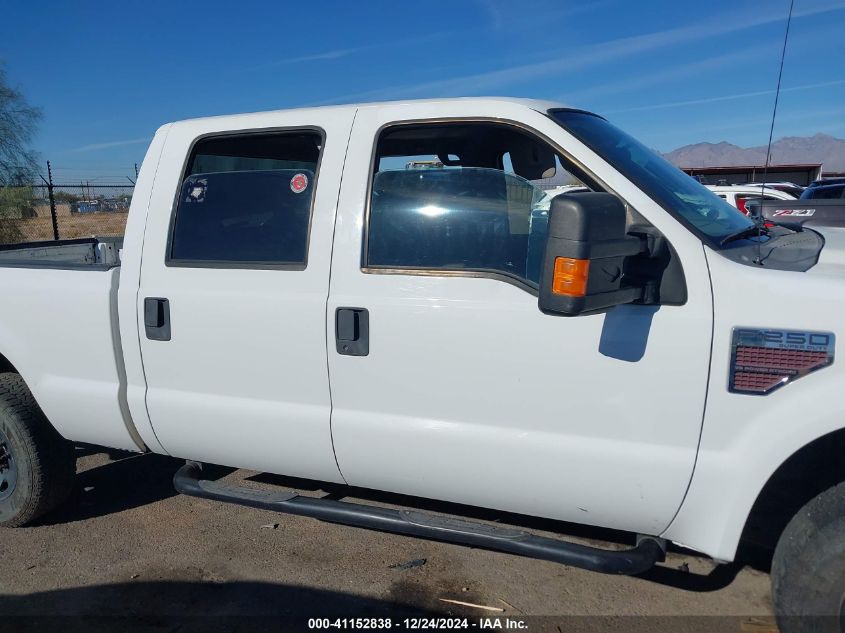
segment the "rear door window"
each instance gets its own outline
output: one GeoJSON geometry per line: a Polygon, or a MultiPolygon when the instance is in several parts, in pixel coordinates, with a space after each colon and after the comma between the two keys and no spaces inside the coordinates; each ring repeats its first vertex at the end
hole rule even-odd
{"type": "Polygon", "coordinates": [[[308,234],[320,154],[323,142],[321,134],[315,131],[269,134],[248,134],[204,139],[197,142],[192,152],[178,197],[168,253],[168,264],[186,266],[271,266],[304,268],[307,262],[308,234]]]}

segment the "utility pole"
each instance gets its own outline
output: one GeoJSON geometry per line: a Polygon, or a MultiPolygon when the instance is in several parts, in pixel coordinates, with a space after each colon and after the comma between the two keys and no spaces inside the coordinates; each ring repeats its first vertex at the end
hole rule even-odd
{"type": "MultiPolygon", "coordinates": [[[[59,232],[57,218],[56,203],[55,205],[54,190],[50,161],[47,160],[48,178],[45,182],[48,192],[54,240],[59,240],[59,232]]],[[[44,180],[43,175],[40,179],[44,180]]]]}
{"type": "Polygon", "coordinates": [[[139,172],[137,163],[135,163],[134,166],[136,180],[137,180],[139,172]]]}

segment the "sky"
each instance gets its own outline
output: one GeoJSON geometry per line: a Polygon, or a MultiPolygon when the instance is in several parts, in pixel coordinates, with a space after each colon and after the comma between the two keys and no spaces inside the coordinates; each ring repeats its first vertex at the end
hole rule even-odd
{"type": "MultiPolygon", "coordinates": [[[[0,7],[0,54],[10,79],[44,115],[34,149],[53,164],[55,181],[125,182],[141,161],[155,129],[166,122],[193,117],[314,105],[434,97],[497,95],[551,99],[597,112],[657,150],[668,151],[690,143],[727,141],[744,147],[767,143],[789,0],[712,0],[705,2],[661,0],[535,0],[319,1],[311,2],[230,0],[117,2],[2,0],[0,7]]],[[[774,137],[826,133],[845,138],[845,0],[795,0],[774,137]]]]}

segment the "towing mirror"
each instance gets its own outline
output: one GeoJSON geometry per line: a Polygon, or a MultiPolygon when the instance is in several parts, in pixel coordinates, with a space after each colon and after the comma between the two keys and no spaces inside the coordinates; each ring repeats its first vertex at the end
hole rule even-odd
{"type": "Polygon", "coordinates": [[[552,200],[549,213],[547,241],[545,247],[539,294],[539,309],[545,313],[574,316],[632,302],[643,302],[647,283],[641,275],[626,275],[627,259],[649,251],[648,240],[643,236],[629,235],[626,231],[626,207],[614,194],[591,192],[559,195],[552,200]]]}

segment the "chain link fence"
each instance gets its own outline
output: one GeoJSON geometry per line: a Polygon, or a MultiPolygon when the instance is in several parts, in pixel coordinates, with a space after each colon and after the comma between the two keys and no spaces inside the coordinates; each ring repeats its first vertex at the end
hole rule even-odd
{"type": "Polygon", "coordinates": [[[16,186],[0,187],[0,245],[88,237],[123,236],[129,208],[134,188],[132,184],[81,184],[37,184],[26,186],[16,186]]]}

